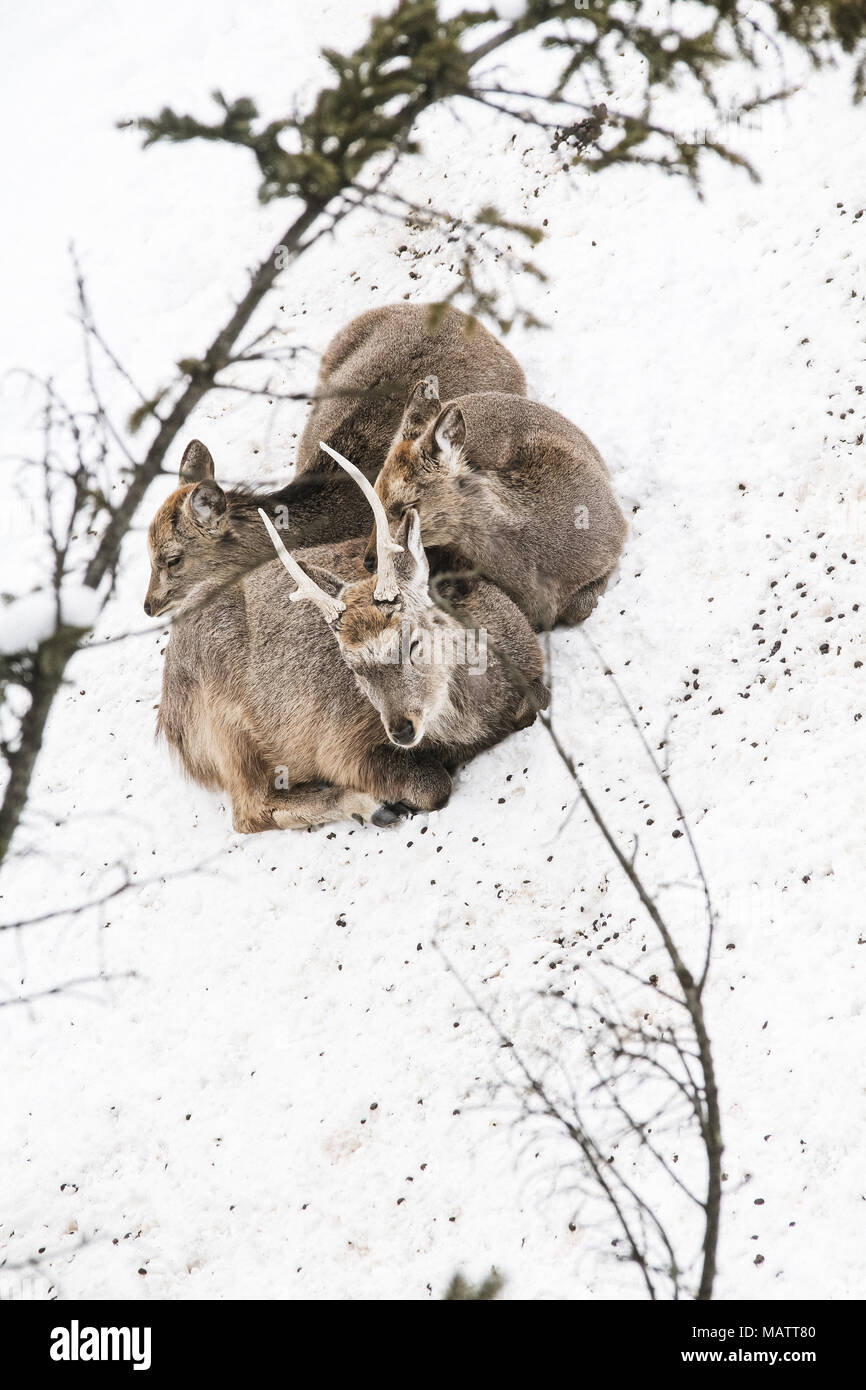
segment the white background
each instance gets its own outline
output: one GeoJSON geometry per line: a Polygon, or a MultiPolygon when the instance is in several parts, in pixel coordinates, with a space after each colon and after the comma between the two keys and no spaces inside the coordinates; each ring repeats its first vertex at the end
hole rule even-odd
{"type": "MultiPolygon", "coordinates": [[[[564,1148],[544,1129],[531,1142],[487,1086],[508,1060],[432,941],[530,1055],[549,1047],[580,1067],[559,1032],[550,986],[591,993],[587,956],[662,972],[651,931],[582,808],[560,829],[574,791],[541,728],[525,730],[463,771],[448,809],[387,832],[342,826],[306,833],[237,838],[221,800],[185,783],[152,738],[165,630],[79,656],[54,712],[0,907],[4,921],[96,899],[117,883],[120,862],[141,887],[88,912],[0,935],[0,995],[26,997],[101,971],[123,979],[1,1009],[4,1190],[0,1234],[12,1262],[46,1251],[40,1269],[61,1297],[439,1298],[456,1267],[477,1278],[494,1265],[507,1277],[504,1298],[640,1297],[635,1271],[614,1261],[606,1232],[577,1214],[564,1148]]],[[[862,614],[864,325],[862,111],[852,111],[846,74],[806,74],[803,92],[724,137],[756,162],[764,181],[708,164],[704,203],[682,183],[636,167],[564,181],[543,139],[467,111],[432,113],[421,126],[426,157],[407,165],[403,188],[462,213],[494,200],[509,216],[547,223],[537,259],[550,278],[514,290],[550,328],[510,335],[535,395],[577,421],[604,453],[632,527],[619,574],[587,628],[657,745],[663,740],[721,911],[708,1005],[722,1093],[727,1153],[719,1296],[767,1299],[862,1296],[863,1008],[863,669],[862,614]]],[[[290,220],[287,207],[257,205],[255,171],[245,153],[198,145],[140,150],[140,137],[113,122],[171,106],[207,115],[211,89],[255,96],[268,118],[313,94],[325,76],[318,48],[356,44],[372,6],[346,3],[77,4],[25,6],[4,17],[4,218],[0,226],[4,363],[52,375],[73,399],[83,391],[67,243],[76,242],[102,332],[148,392],[208,342],[245,277],[290,220]]],[[[638,863],[698,960],[703,929],[694,888],[688,852],[613,691],[579,632],[558,631],[550,641],[556,724],[625,844],[639,833],[638,863]]],[[[445,238],[359,217],[307,257],[276,296],[288,340],[319,352],[345,319],[374,303],[439,297],[455,283],[445,238]]],[[[210,445],[222,479],[288,478],[304,410],[223,396],[209,398],[188,429],[210,445]]],[[[118,592],[100,622],[100,636],[141,628],[147,573],[143,531],[172,479],[155,484],[125,548],[118,592]]],[[[35,539],[6,529],[0,588],[17,593],[35,583],[35,539]]],[[[15,378],[3,381],[4,456],[20,445],[39,403],[15,378]]],[[[3,499],[16,508],[17,465],[3,461],[3,499]]],[[[291,390],[313,384],[312,354],[289,373],[291,390]]],[[[668,1156],[680,1151],[675,1130],[659,1138],[668,1156]]],[[[677,1227],[689,1254],[698,1227],[677,1227]]],[[[688,129],[686,97],[671,106],[688,129]]]]}

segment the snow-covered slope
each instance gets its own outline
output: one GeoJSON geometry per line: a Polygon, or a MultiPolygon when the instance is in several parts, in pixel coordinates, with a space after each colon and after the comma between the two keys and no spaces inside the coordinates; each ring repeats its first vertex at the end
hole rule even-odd
{"type": "MultiPolygon", "coordinates": [[[[16,859],[1,887],[4,921],[66,908],[110,893],[123,865],[137,887],[83,913],[0,934],[1,997],[34,996],[71,981],[110,978],[2,1011],[5,1193],[0,1230],[11,1262],[46,1253],[41,1270],[63,1297],[425,1298],[439,1296],[453,1271],[505,1273],[505,1298],[639,1297],[635,1272],[609,1259],[550,1168],[562,1151],[543,1134],[531,1147],[487,1087],[508,1061],[446,960],[527,1051],[562,1046],[549,988],[589,989],[587,954],[661,968],[634,896],[580,806],[561,828],[574,791],[541,728],[527,729],[462,772],[450,807],[387,832],[341,825],[306,834],[236,838],[220,800],[184,783],[152,737],[165,630],[82,654],[52,717],[16,859]]],[[[406,174],[407,191],[462,212],[489,202],[546,226],[538,258],[550,279],[517,290],[550,329],[510,335],[536,396],[578,421],[604,453],[633,524],[622,567],[587,630],[669,762],[721,910],[708,1006],[725,1112],[726,1184],[718,1295],[762,1299],[862,1295],[862,986],[863,665],[864,185],[856,141],[863,124],[837,74],[727,137],[760,165],[761,186],[727,168],[707,166],[706,199],[640,168],[563,182],[552,154],[475,113],[433,113],[422,130],[427,157],[406,174]]],[[[257,207],[246,161],[206,146],[141,152],[112,122],[169,104],[202,109],[209,89],[258,95],[267,114],[320,80],[319,45],[355,41],[372,6],[211,3],[205,28],[185,8],[160,1],[140,12],[54,4],[11,16],[4,97],[31,117],[15,129],[7,188],[17,215],[3,224],[4,356],[74,387],[77,349],[65,242],[76,239],[102,330],[144,386],[160,383],[172,361],[202,348],[249,265],[279,238],[285,210],[257,207]],[[33,179],[36,155],[52,178],[33,179]]],[[[625,843],[639,833],[637,862],[697,955],[703,933],[684,840],[609,682],[578,631],[550,638],[556,726],[625,843]]],[[[316,248],[278,302],[287,332],[317,353],[347,317],[377,302],[436,298],[454,285],[447,242],[361,215],[316,248]]],[[[227,479],[286,477],[304,408],[213,397],[192,424],[227,479]]],[[[172,479],[151,490],[98,636],[139,630],[147,573],[142,530],[172,479]]],[[[294,390],[313,381],[312,354],[292,369],[294,390]]],[[[2,581],[15,574],[15,533],[6,538],[2,581]]]]}

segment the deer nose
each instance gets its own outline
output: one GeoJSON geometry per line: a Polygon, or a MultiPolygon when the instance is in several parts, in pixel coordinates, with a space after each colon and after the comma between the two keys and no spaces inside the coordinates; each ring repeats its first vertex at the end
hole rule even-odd
{"type": "Polygon", "coordinates": [[[375,553],[370,553],[365,555],[363,563],[367,572],[372,573],[376,570],[376,557],[375,553]]]}
{"type": "Polygon", "coordinates": [[[415,727],[411,720],[405,719],[392,726],[389,731],[390,738],[398,744],[403,746],[407,746],[411,744],[415,737],[415,727]]]}
{"type": "Polygon", "coordinates": [[[143,604],[145,614],[149,617],[152,615],[152,608],[151,604],[149,600],[145,600],[144,605],[143,604]]]}

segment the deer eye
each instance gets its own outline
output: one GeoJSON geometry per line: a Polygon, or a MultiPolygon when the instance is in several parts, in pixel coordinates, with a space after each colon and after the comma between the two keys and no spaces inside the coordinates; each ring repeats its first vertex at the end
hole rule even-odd
{"type": "Polygon", "coordinates": [[[409,651],[409,657],[411,662],[415,663],[421,658],[423,644],[420,639],[416,637],[411,643],[409,651]]]}
{"type": "Polygon", "coordinates": [[[165,559],[164,564],[166,568],[173,568],[180,564],[183,557],[180,555],[165,559]]]}

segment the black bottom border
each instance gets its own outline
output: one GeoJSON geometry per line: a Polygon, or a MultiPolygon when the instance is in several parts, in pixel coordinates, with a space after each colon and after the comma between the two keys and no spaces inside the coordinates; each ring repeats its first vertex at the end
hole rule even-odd
{"type": "Polygon", "coordinates": [[[348,1369],[387,1379],[414,1377],[419,1360],[426,1374],[435,1373],[438,1358],[444,1374],[521,1377],[520,1364],[532,1367],[531,1378],[565,1369],[574,1377],[597,1376],[602,1383],[631,1370],[667,1375],[675,1366],[697,1375],[709,1366],[776,1369],[804,1366],[825,1374],[859,1367],[863,1302],[726,1302],[710,1303],[560,1302],[519,1303],[500,1300],[478,1323],[432,1322],[430,1307],[417,1302],[379,1305],[360,1300],[341,1302],[200,1302],[112,1301],[0,1302],[0,1322],[7,1357],[14,1348],[22,1371],[46,1372],[53,1378],[131,1375],[156,1381],[188,1371],[215,1376],[304,1373],[310,1354],[321,1360],[314,1375],[348,1369]]]}

